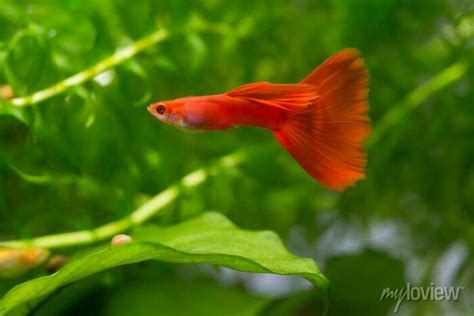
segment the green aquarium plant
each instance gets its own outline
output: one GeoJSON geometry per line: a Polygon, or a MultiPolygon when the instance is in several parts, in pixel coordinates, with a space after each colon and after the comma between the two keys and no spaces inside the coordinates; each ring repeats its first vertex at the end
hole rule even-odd
{"type": "Polygon", "coordinates": [[[474,90],[474,8],[471,1],[375,1],[232,1],[116,0],[2,1],[0,10],[0,315],[390,315],[397,312],[407,315],[469,315],[473,309],[474,181],[473,110],[474,90]],[[326,58],[346,47],[357,48],[370,74],[368,98],[371,131],[363,146],[367,152],[365,179],[341,192],[327,189],[310,178],[265,130],[249,127],[228,129],[220,133],[185,133],[157,121],[146,109],[158,100],[174,100],[183,96],[216,95],[250,82],[297,83],[326,58]],[[457,293],[456,299],[444,295],[415,299],[414,293],[445,290],[457,293]]]}

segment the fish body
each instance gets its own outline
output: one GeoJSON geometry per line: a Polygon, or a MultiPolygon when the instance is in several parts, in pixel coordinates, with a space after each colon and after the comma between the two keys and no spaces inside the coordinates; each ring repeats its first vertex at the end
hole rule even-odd
{"type": "Polygon", "coordinates": [[[298,84],[275,84],[267,82],[257,82],[244,85],[225,93],[205,96],[188,97],[153,103],[148,107],[148,111],[161,121],[189,130],[200,131],[224,130],[236,126],[254,126],[268,129],[289,153],[311,176],[330,188],[337,190],[341,190],[364,178],[366,159],[363,143],[369,134],[369,120],[366,114],[367,109],[368,75],[365,65],[355,49],[345,49],[330,57],[298,84]]]}
{"type": "Polygon", "coordinates": [[[157,115],[151,106],[150,112],[164,122],[170,123],[178,127],[193,130],[202,131],[223,130],[237,126],[253,126],[274,129],[283,121],[285,114],[282,109],[257,102],[247,100],[224,93],[207,96],[186,97],[170,101],[162,101],[168,110],[162,115],[157,115]]]}

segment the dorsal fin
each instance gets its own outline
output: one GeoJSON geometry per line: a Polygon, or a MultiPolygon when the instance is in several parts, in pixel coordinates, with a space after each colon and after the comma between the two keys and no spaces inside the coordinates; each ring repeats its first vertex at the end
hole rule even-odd
{"type": "Polygon", "coordinates": [[[241,98],[250,101],[277,107],[288,110],[298,109],[302,109],[306,107],[317,99],[316,90],[314,86],[307,84],[274,84],[267,82],[257,82],[241,86],[227,93],[230,97],[241,98]]]}

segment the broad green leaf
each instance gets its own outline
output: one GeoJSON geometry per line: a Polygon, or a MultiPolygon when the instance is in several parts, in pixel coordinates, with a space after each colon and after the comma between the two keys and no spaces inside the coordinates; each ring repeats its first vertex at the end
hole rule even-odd
{"type": "Polygon", "coordinates": [[[0,314],[6,314],[14,310],[21,311],[26,311],[28,302],[45,297],[60,287],[98,272],[118,266],[129,264],[151,259],[177,263],[208,263],[223,266],[241,271],[261,273],[272,273],[286,275],[297,275],[303,277],[325,292],[328,286],[328,282],[313,260],[296,257],[289,252],[275,233],[267,231],[255,232],[240,229],[223,216],[217,213],[207,213],[194,219],[169,227],[145,227],[138,230],[133,234],[134,241],[120,246],[101,248],[75,260],[53,275],[39,278],[21,284],[9,291],[0,302],[0,314]]]}

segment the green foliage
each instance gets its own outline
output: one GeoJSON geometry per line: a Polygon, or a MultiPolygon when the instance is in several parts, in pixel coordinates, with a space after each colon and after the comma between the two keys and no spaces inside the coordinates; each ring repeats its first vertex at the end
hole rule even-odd
{"type": "Polygon", "coordinates": [[[321,274],[313,261],[309,259],[301,259],[292,255],[286,250],[277,236],[270,232],[252,232],[240,230],[219,213],[206,213],[198,218],[169,227],[163,228],[152,226],[140,228],[132,236],[134,241],[127,244],[99,249],[84,255],[70,263],[53,275],[32,280],[22,284],[9,291],[0,302],[0,314],[6,314],[15,309],[28,310],[27,303],[50,294],[55,290],[63,286],[104,270],[123,265],[152,259],[180,263],[210,263],[227,267],[241,271],[298,275],[306,278],[316,286],[326,291],[328,284],[326,278],[321,274]]]}
{"type": "MultiPolygon", "coordinates": [[[[133,2],[122,0],[73,0],[33,1],[0,0],[0,240],[54,241],[53,254],[64,254],[76,259],[50,279],[58,278],[87,256],[156,245],[139,243],[106,250],[88,249],[87,243],[108,241],[111,233],[139,226],[144,222],[129,220],[136,210],[151,205],[160,192],[172,192],[173,198],[151,212],[153,225],[175,228],[209,209],[222,213],[242,229],[274,230],[294,254],[317,259],[333,284],[331,315],[368,315],[363,306],[372,306],[375,314],[390,312],[390,301],[379,302],[379,289],[409,282],[425,285],[438,281],[472,290],[473,279],[474,147],[472,139],[474,122],[474,9],[470,0],[302,1],[149,0],[133,2]],[[297,82],[325,58],[343,47],[357,47],[370,69],[370,113],[374,131],[368,143],[369,158],[366,180],[341,194],[328,191],[308,177],[265,130],[241,128],[219,133],[190,134],[159,123],[145,109],[150,102],[191,95],[219,93],[251,81],[297,82]],[[205,170],[201,185],[183,185],[182,178],[195,170],[205,170]],[[220,158],[236,151],[243,153],[240,163],[215,165],[220,158]],[[127,47],[141,48],[131,55],[120,55],[127,47]],[[16,98],[7,95],[12,88],[16,98]]],[[[129,282],[134,265],[99,273],[58,290],[33,311],[47,316],[81,310],[91,297],[96,298],[85,313],[104,314],[117,312],[110,304],[119,304],[109,294],[118,287],[122,296],[133,300],[135,287],[160,298],[152,308],[163,309],[163,314],[180,314],[173,306],[202,301],[209,306],[211,291],[224,291],[221,306],[248,303],[249,309],[237,315],[263,313],[279,315],[314,314],[321,310],[314,302],[314,295],[283,284],[265,287],[264,281],[252,283],[248,274],[223,289],[217,282],[226,278],[212,273],[202,267],[196,268],[207,277],[204,285],[189,280],[190,267],[171,264],[142,270],[148,263],[139,263],[134,278],[146,281],[153,270],[161,273],[152,277],[158,288],[129,282]],[[176,287],[159,284],[179,280],[179,287],[196,286],[195,296],[161,296],[154,291],[177,292],[176,287]],[[271,295],[273,288],[288,289],[276,298],[271,295]],[[56,296],[63,309],[52,307],[56,296]]],[[[463,313],[472,310],[468,290],[458,303],[404,302],[401,312],[412,315],[463,313]]],[[[15,280],[0,280],[0,296],[24,281],[42,282],[45,271],[40,267],[15,280]]],[[[232,250],[232,240],[222,240],[222,254],[232,250]]],[[[135,309],[147,315],[146,306],[135,309]]]]}

